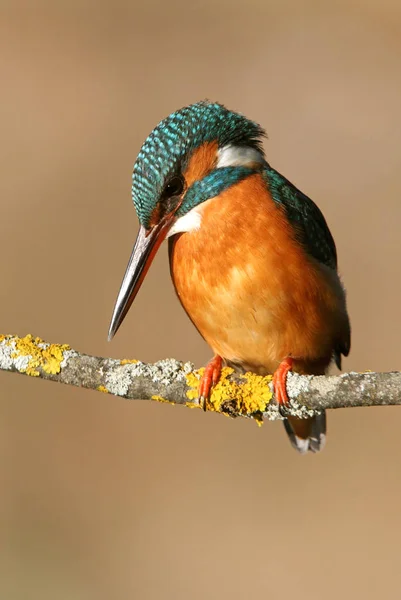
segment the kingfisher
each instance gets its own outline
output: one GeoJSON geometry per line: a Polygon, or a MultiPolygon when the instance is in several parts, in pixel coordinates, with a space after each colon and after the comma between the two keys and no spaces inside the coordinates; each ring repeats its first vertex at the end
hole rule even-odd
{"type": "Polygon", "coordinates": [[[344,289],[337,271],[337,255],[335,243],[322,213],[315,203],[268,163],[262,145],[265,132],[260,125],[218,103],[202,101],[175,111],[158,124],[142,145],[133,169],[132,197],[140,224],[139,231],[116,302],[109,330],[109,341],[114,336],[130,307],[162,242],[168,238],[171,277],[178,297],[189,318],[213,351],[214,356],[205,368],[199,387],[199,401],[205,406],[212,389],[219,380],[223,364],[242,372],[251,372],[262,375],[272,374],[276,399],[286,417],[283,421],[292,446],[302,454],[322,450],[326,437],[326,418],[324,412],[308,419],[298,419],[288,414],[287,375],[291,370],[300,374],[324,375],[333,361],[341,370],[341,357],[350,354],[350,326],[344,289]]]}

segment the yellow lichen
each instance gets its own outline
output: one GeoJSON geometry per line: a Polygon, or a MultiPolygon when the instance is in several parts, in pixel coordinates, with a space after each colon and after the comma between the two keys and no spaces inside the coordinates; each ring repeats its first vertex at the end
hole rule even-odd
{"type": "Polygon", "coordinates": [[[175,402],[168,400],[158,395],[153,395],[151,398],[152,400],[163,403],[167,403],[173,405],[174,407],[175,403],[175,402]]]}
{"type": "Polygon", "coordinates": [[[108,389],[104,386],[103,385],[99,385],[97,388],[97,390],[103,393],[109,393],[108,389]]]}
{"type": "Polygon", "coordinates": [[[197,371],[187,374],[186,377],[187,384],[191,389],[186,392],[186,395],[189,400],[196,400],[198,397],[198,391],[200,379],[204,372],[204,368],[202,368],[197,371]]]}
{"type": "Polygon", "coordinates": [[[262,377],[252,373],[247,373],[241,377],[246,378],[246,383],[238,386],[240,393],[238,401],[240,411],[248,414],[261,412],[261,413],[265,412],[273,396],[272,392],[270,389],[269,384],[273,379],[272,375],[262,377]]]}
{"type": "Polygon", "coordinates": [[[237,384],[231,383],[228,379],[229,375],[233,374],[233,368],[226,367],[222,369],[220,378],[217,384],[213,389],[210,397],[206,405],[206,409],[212,411],[221,412],[222,404],[226,401],[231,400],[235,400],[236,396],[233,386],[238,387],[237,384]]]}
{"type": "Polygon", "coordinates": [[[24,357],[29,357],[28,364],[25,368],[19,370],[31,376],[39,376],[38,367],[42,367],[43,371],[49,374],[56,374],[60,372],[64,351],[71,348],[67,345],[51,344],[46,347],[40,347],[39,345],[45,344],[42,339],[28,334],[25,338],[11,337],[9,343],[15,342],[15,350],[13,353],[13,358],[24,357]]]}
{"type": "Polygon", "coordinates": [[[185,405],[186,407],[191,408],[203,408],[200,405],[200,404],[193,402],[186,402],[185,405]]]}
{"type": "Polygon", "coordinates": [[[121,365],[130,364],[135,364],[139,362],[138,360],[134,359],[122,359],[120,362],[121,365]]]}
{"type": "MultiPolygon", "coordinates": [[[[260,426],[263,422],[262,413],[266,411],[268,405],[272,398],[272,393],[268,385],[272,379],[271,375],[262,377],[252,373],[247,373],[240,377],[247,381],[239,383],[230,380],[230,376],[234,370],[225,366],[222,371],[219,381],[212,391],[211,396],[207,403],[206,410],[221,412],[226,402],[234,403],[234,413],[245,415],[252,415],[260,426]]],[[[199,380],[205,370],[201,369],[199,371],[186,375],[187,384],[190,388],[186,394],[189,400],[195,400],[198,396],[199,380]]]]}
{"type": "Polygon", "coordinates": [[[65,345],[64,346],[55,344],[51,344],[48,348],[43,350],[42,355],[43,361],[42,367],[45,372],[49,374],[55,374],[59,373],[61,368],[60,365],[63,359],[63,354],[64,350],[68,349],[69,347],[65,345]]]}

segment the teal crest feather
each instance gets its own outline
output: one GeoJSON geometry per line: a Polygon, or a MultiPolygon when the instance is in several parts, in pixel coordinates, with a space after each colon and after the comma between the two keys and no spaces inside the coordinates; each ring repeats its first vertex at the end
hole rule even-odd
{"type": "MultiPolygon", "coordinates": [[[[132,188],[132,196],[138,216],[142,224],[147,226],[151,214],[167,180],[185,169],[186,163],[194,150],[203,143],[217,141],[219,148],[228,145],[246,145],[262,151],[261,138],[265,135],[264,130],[256,123],[237,113],[228,110],[221,104],[202,101],[183,108],[173,113],[159,123],[144,142],[133,169],[132,188]]],[[[234,183],[239,180],[240,174],[228,171],[220,174],[228,184],[227,176],[234,183]]],[[[213,178],[208,182],[214,190],[221,191],[222,184],[213,178]]],[[[205,200],[206,182],[198,191],[203,193],[203,200],[205,200]]],[[[193,190],[191,205],[195,203],[193,190]]]]}

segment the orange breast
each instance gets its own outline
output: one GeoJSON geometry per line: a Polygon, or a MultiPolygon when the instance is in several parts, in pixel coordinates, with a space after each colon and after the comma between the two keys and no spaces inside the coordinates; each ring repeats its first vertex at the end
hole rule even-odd
{"type": "Polygon", "coordinates": [[[273,372],[286,355],[296,358],[295,369],[301,372],[323,372],[329,363],[336,340],[340,339],[346,318],[344,294],[336,273],[312,260],[295,240],[293,231],[282,210],[273,202],[260,175],[256,174],[201,205],[202,222],[199,230],[177,235],[173,238],[170,255],[172,277],[179,298],[191,319],[214,352],[229,361],[258,372],[273,372]]]}

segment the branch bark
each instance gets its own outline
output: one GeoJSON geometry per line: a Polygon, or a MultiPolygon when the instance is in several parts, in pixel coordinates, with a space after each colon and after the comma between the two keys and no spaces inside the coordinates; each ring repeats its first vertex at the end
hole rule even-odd
{"type": "MultiPolygon", "coordinates": [[[[173,359],[165,359],[152,364],[147,364],[140,361],[95,357],[77,352],[67,345],[50,344],[29,335],[23,338],[0,335],[0,370],[10,371],[75,386],[96,390],[129,399],[151,400],[181,404],[194,408],[198,406],[197,389],[202,370],[195,370],[191,362],[183,363],[173,359]]],[[[373,372],[359,373],[352,372],[336,376],[302,376],[290,373],[287,382],[287,391],[291,401],[290,414],[301,418],[311,416],[322,409],[370,406],[401,405],[401,372],[377,373],[373,372]]],[[[221,380],[212,393],[207,409],[234,417],[243,416],[262,422],[265,418],[273,420],[282,418],[274,398],[271,376],[263,377],[248,373],[244,375],[234,373],[232,369],[224,368],[221,380]]]]}

